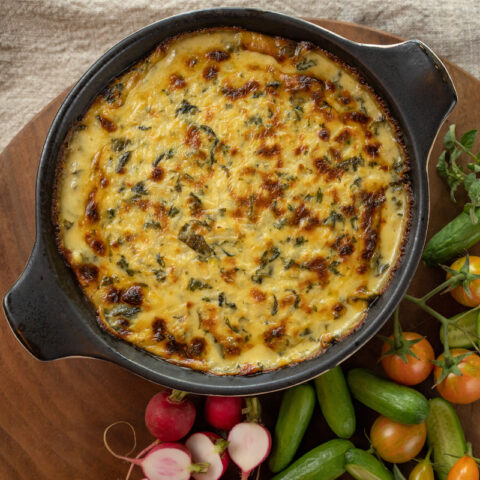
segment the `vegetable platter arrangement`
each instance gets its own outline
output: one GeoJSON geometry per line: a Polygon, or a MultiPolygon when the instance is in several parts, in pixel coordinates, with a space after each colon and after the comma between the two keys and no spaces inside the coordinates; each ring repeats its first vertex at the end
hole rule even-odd
{"type": "Polygon", "coordinates": [[[444,140],[445,148],[438,160],[437,169],[450,188],[452,201],[458,201],[460,214],[436,232],[426,245],[423,256],[422,276],[429,275],[432,281],[419,284],[424,286],[435,285],[420,296],[405,295],[393,318],[367,348],[373,354],[356,356],[306,384],[295,386],[279,394],[245,398],[212,397],[192,399],[182,392],[162,390],[149,400],[145,413],[145,426],[127,424],[131,429],[146,428],[152,435],[152,443],[143,450],[126,454],[112,449],[109,442],[114,435],[125,437],[125,422],[121,421],[107,427],[104,436],[105,445],[109,452],[128,464],[126,478],[134,478],[131,474],[150,480],[216,480],[220,478],[270,478],[274,480],[328,480],[352,478],[358,480],[479,480],[478,445],[470,445],[456,409],[480,406],[480,257],[468,252],[480,239],[480,154],[474,148],[477,130],[468,131],[457,139],[454,125],[450,125],[444,140]]]}

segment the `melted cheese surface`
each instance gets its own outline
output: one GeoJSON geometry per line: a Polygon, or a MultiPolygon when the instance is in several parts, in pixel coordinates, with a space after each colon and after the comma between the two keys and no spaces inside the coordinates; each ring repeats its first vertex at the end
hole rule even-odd
{"type": "Polygon", "coordinates": [[[95,305],[100,323],[112,333],[169,361],[216,374],[247,374],[298,362],[322,353],[332,342],[341,340],[364,320],[370,302],[383,291],[399,258],[408,225],[410,199],[405,155],[392,122],[373,93],[344,65],[315,46],[234,29],[220,29],[183,35],[162,44],[152,54],[117,79],[98,97],[68,137],[58,180],[57,215],[60,247],[89,299],[95,305]]]}

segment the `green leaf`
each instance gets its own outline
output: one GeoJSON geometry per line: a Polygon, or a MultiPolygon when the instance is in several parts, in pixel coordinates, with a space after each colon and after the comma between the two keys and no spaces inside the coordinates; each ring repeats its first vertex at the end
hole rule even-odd
{"type": "Polygon", "coordinates": [[[479,180],[473,172],[465,177],[464,184],[466,190],[469,196],[472,203],[469,209],[469,213],[472,224],[478,223],[478,219],[475,213],[477,206],[480,205],[480,178],[479,180]]]}
{"type": "Polygon", "coordinates": [[[453,151],[455,148],[455,142],[456,138],[455,131],[455,124],[451,124],[445,136],[444,141],[445,146],[449,151],[453,151]]]}
{"type": "MultiPolygon", "coordinates": [[[[479,173],[480,171],[480,165],[473,163],[469,163],[468,165],[467,163],[467,168],[475,173],[479,173]]],[[[479,160],[480,162],[480,158],[479,156],[479,160]]]]}
{"type": "Polygon", "coordinates": [[[469,217],[471,221],[471,223],[475,225],[476,224],[478,223],[478,218],[476,214],[476,209],[477,205],[476,204],[472,204],[469,209],[469,217]]]}
{"type": "Polygon", "coordinates": [[[439,157],[438,162],[436,167],[439,174],[441,176],[445,179],[449,178],[448,177],[448,173],[447,172],[449,167],[447,162],[446,159],[446,150],[444,150],[439,157]]]}
{"type": "Polygon", "coordinates": [[[475,141],[476,136],[478,132],[478,130],[471,130],[467,132],[461,137],[460,142],[467,150],[471,150],[475,141]]]}

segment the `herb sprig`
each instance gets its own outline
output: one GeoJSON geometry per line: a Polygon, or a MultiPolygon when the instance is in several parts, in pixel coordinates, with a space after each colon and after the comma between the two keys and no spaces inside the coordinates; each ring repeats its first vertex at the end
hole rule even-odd
{"type": "Polygon", "coordinates": [[[457,140],[455,130],[455,124],[451,124],[445,136],[444,142],[446,150],[443,151],[439,158],[437,165],[437,171],[447,182],[450,188],[451,201],[456,202],[455,193],[458,187],[463,184],[471,203],[467,204],[468,211],[472,224],[478,223],[478,218],[475,213],[477,207],[480,207],[480,175],[480,151],[475,155],[472,150],[478,130],[471,130],[464,133],[460,140],[457,140]],[[473,162],[468,163],[466,167],[470,172],[466,173],[463,166],[458,164],[457,161],[463,153],[472,158],[473,162]]]}

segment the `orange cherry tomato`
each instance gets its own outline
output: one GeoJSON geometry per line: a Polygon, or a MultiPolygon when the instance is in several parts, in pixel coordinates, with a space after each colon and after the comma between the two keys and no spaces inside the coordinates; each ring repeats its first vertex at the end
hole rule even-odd
{"type": "MultiPolygon", "coordinates": [[[[472,281],[469,285],[470,291],[470,296],[461,285],[450,291],[451,294],[456,301],[465,306],[470,307],[474,307],[480,304],[480,279],[472,281]]],[[[476,274],[480,274],[480,256],[469,256],[469,272],[476,274]]],[[[467,257],[463,257],[453,262],[450,268],[459,271],[464,264],[467,257]]],[[[447,273],[447,278],[451,278],[451,275],[447,273]]]]}
{"type": "Polygon", "coordinates": [[[479,471],[478,466],[473,458],[469,456],[464,456],[457,461],[452,468],[448,474],[447,480],[479,480],[479,471]]]}
{"type": "MultiPolygon", "coordinates": [[[[469,355],[462,359],[458,366],[463,375],[456,375],[451,373],[440,383],[437,386],[438,391],[443,398],[452,403],[459,404],[468,404],[480,399],[480,356],[472,352],[469,355]]],[[[470,352],[465,349],[452,349],[450,354],[454,357],[470,352]]],[[[437,382],[442,373],[442,368],[435,365],[434,372],[435,383],[437,382]]],[[[443,360],[444,356],[443,354],[438,357],[439,361],[443,360]]]]}
{"type": "Polygon", "coordinates": [[[388,462],[395,463],[404,463],[409,461],[418,455],[424,446],[426,439],[426,426],[425,422],[413,425],[407,425],[396,422],[381,415],[375,421],[372,426],[370,433],[371,443],[381,458],[388,462]]]}
{"type": "MultiPolygon", "coordinates": [[[[422,337],[420,341],[410,346],[410,350],[419,358],[406,354],[407,363],[397,354],[383,356],[392,348],[388,342],[384,342],[381,352],[381,363],[385,372],[390,378],[399,383],[406,385],[415,385],[421,383],[429,376],[433,369],[432,361],[435,358],[433,349],[428,340],[417,333],[413,332],[403,332],[403,336],[405,340],[414,340],[422,337]]],[[[389,338],[393,339],[393,335],[389,338]]]]}

